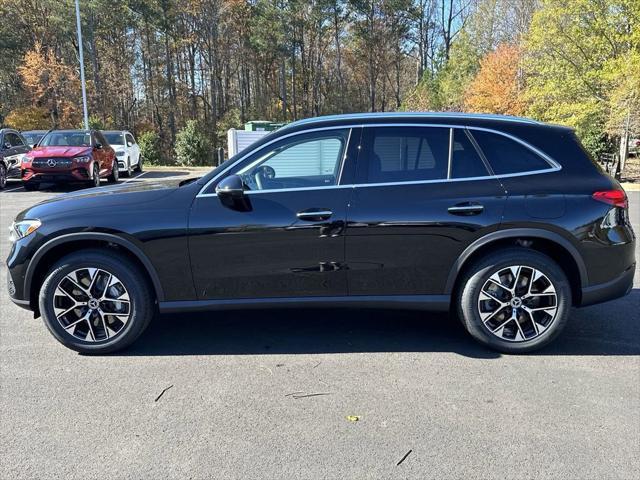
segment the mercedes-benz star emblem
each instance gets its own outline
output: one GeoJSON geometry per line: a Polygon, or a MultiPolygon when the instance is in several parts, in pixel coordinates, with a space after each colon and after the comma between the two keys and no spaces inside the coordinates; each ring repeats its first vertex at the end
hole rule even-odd
{"type": "Polygon", "coordinates": [[[50,159],[47,161],[47,165],[52,168],[56,166],[56,160],[54,159],[50,159]]]}

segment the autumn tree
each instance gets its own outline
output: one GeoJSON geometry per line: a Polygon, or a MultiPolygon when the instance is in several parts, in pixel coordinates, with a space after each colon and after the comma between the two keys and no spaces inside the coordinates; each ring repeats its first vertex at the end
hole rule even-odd
{"type": "Polygon", "coordinates": [[[477,74],[470,84],[465,93],[464,100],[464,106],[467,111],[515,115],[521,115],[524,110],[524,104],[522,98],[522,84],[519,65],[520,61],[520,50],[516,45],[502,44],[494,51],[485,56],[480,62],[480,68],[477,74]]]}
{"type": "Polygon", "coordinates": [[[33,50],[26,53],[18,71],[23,80],[23,84],[34,105],[47,111],[51,119],[51,123],[54,127],[65,126],[70,126],[78,122],[78,101],[80,97],[80,83],[75,70],[56,55],[52,48],[36,44],[33,50]]]}

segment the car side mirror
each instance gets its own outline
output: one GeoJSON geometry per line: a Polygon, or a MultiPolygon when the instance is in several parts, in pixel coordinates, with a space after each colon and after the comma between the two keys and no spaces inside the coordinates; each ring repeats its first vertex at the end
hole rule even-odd
{"type": "Polygon", "coordinates": [[[241,177],[237,175],[230,175],[219,182],[215,190],[218,197],[222,204],[227,207],[235,210],[244,211],[251,211],[251,204],[249,199],[245,192],[244,183],[241,177]]]}
{"type": "Polygon", "coordinates": [[[9,142],[5,142],[3,146],[4,149],[11,149],[12,147],[12,146],[9,142]]]}
{"type": "Polygon", "coordinates": [[[100,143],[96,143],[94,148],[98,150],[103,148],[103,145],[100,143]]]}

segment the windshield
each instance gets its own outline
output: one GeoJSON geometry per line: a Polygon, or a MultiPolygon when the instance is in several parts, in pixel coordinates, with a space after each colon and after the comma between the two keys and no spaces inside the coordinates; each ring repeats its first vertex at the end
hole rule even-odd
{"type": "Polygon", "coordinates": [[[41,140],[44,135],[44,133],[23,133],[23,135],[26,140],[28,144],[33,146],[39,142],[41,140]]]}
{"type": "Polygon", "coordinates": [[[107,141],[110,145],[124,145],[124,141],[123,134],[120,132],[102,132],[107,141]]]}
{"type": "Polygon", "coordinates": [[[91,146],[91,137],[90,133],[83,131],[57,131],[55,132],[50,132],[43,138],[39,144],[39,146],[85,146],[87,147],[91,146]]]}

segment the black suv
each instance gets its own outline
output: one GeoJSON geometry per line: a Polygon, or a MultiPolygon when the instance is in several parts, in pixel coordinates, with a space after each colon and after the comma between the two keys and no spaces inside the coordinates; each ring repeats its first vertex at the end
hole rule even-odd
{"type": "Polygon", "coordinates": [[[620,185],[591,162],[571,129],[518,118],[475,115],[394,113],[333,116],[298,121],[269,135],[203,177],[180,182],[128,184],[69,194],[41,203],[19,214],[12,228],[14,240],[8,260],[10,295],[15,303],[42,315],[51,333],[67,347],[86,353],[106,353],[130,345],[142,332],[156,313],[213,309],[328,306],[417,308],[455,312],[472,336],[484,344],[503,352],[525,352],[544,346],[561,332],[572,308],[609,300],[628,294],[633,282],[635,237],[629,222],[626,196],[620,185]]]}
{"type": "Polygon", "coordinates": [[[6,128],[8,129],[0,129],[0,189],[4,189],[8,178],[20,178],[21,166],[21,161],[25,154],[31,150],[24,137],[18,131],[6,128]]]}

